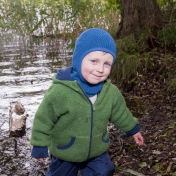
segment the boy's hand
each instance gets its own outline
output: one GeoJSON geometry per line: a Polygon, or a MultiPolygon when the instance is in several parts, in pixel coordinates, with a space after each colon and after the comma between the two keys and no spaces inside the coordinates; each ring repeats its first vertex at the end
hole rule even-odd
{"type": "Polygon", "coordinates": [[[138,133],[134,134],[133,137],[135,141],[138,146],[142,146],[144,144],[144,140],[143,137],[139,131],[138,133]]]}
{"type": "Polygon", "coordinates": [[[45,158],[37,158],[38,161],[43,162],[45,161],[45,158]]]}

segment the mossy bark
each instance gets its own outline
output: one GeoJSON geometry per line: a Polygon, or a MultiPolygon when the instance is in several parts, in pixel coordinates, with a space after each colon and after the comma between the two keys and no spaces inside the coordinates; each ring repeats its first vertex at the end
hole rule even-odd
{"type": "Polygon", "coordinates": [[[119,28],[116,34],[117,38],[122,38],[125,36],[133,33],[136,34],[140,33],[140,31],[144,31],[145,30],[152,39],[152,37],[154,38],[156,34],[157,29],[161,29],[163,27],[163,23],[162,16],[161,12],[156,0],[122,0],[122,7],[121,16],[122,18],[120,23],[119,24],[119,28]]]}

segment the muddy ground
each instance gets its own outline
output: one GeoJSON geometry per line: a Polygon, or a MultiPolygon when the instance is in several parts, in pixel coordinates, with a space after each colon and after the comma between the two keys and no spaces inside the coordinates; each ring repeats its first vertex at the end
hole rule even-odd
{"type": "Polygon", "coordinates": [[[133,139],[129,137],[127,138],[117,140],[113,132],[112,137],[113,141],[111,145],[110,152],[112,160],[121,168],[117,168],[116,175],[121,176],[135,175],[156,176],[172,175],[172,176],[176,175],[176,119],[175,121],[176,115],[176,108],[175,110],[176,98],[172,101],[168,101],[165,99],[153,99],[152,97],[148,97],[145,104],[148,104],[148,108],[146,109],[145,113],[139,120],[141,127],[141,131],[144,137],[145,145],[140,148],[134,145],[133,139]]]}

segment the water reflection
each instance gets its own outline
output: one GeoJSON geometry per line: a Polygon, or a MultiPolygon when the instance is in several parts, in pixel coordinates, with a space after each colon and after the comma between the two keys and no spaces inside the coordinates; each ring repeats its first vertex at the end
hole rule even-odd
{"type": "Polygon", "coordinates": [[[24,37],[15,36],[13,39],[3,40],[0,37],[0,118],[0,166],[0,175],[7,175],[9,176],[14,175],[43,176],[47,169],[48,165],[47,162],[43,165],[39,163],[34,159],[30,157],[31,150],[31,146],[29,143],[30,133],[34,115],[38,107],[44,96],[45,92],[52,83],[52,77],[56,72],[59,69],[70,65],[72,53],[73,50],[67,49],[68,41],[57,39],[50,40],[49,43],[42,39],[35,39],[28,37],[24,38],[24,37]],[[25,113],[29,114],[26,123],[27,131],[26,135],[22,138],[9,138],[9,108],[10,102],[14,101],[18,101],[22,103],[26,111],[25,113]]]}
{"type": "MultiPolygon", "coordinates": [[[[59,69],[70,65],[71,63],[72,50],[67,48],[68,42],[60,39],[51,39],[48,44],[44,39],[32,39],[28,37],[24,38],[17,36],[13,40],[9,41],[3,41],[0,45],[1,46],[0,51],[0,100],[0,129],[4,131],[9,131],[9,120],[8,122],[9,114],[9,110],[8,112],[10,102],[15,101],[20,101],[24,106],[29,116],[27,120],[27,129],[31,128],[34,115],[42,99],[45,92],[51,84],[52,80],[52,77],[56,72],[59,69]]],[[[30,130],[27,132],[30,133],[30,130]]]]}

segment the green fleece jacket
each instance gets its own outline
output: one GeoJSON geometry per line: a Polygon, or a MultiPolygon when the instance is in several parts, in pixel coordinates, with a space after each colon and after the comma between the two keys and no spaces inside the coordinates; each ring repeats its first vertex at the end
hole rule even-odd
{"type": "Polygon", "coordinates": [[[34,146],[48,147],[51,154],[56,157],[62,160],[74,162],[81,162],[100,155],[109,149],[110,142],[107,130],[108,121],[109,122],[113,123],[116,127],[125,132],[132,130],[136,125],[138,123],[126,106],[124,98],[116,86],[112,84],[109,78],[105,83],[97,99],[93,105],[82,90],[76,81],[66,81],[58,80],[53,76],[53,83],[45,95],[43,100],[38,109],[35,116],[32,130],[31,143],[34,146]]]}

